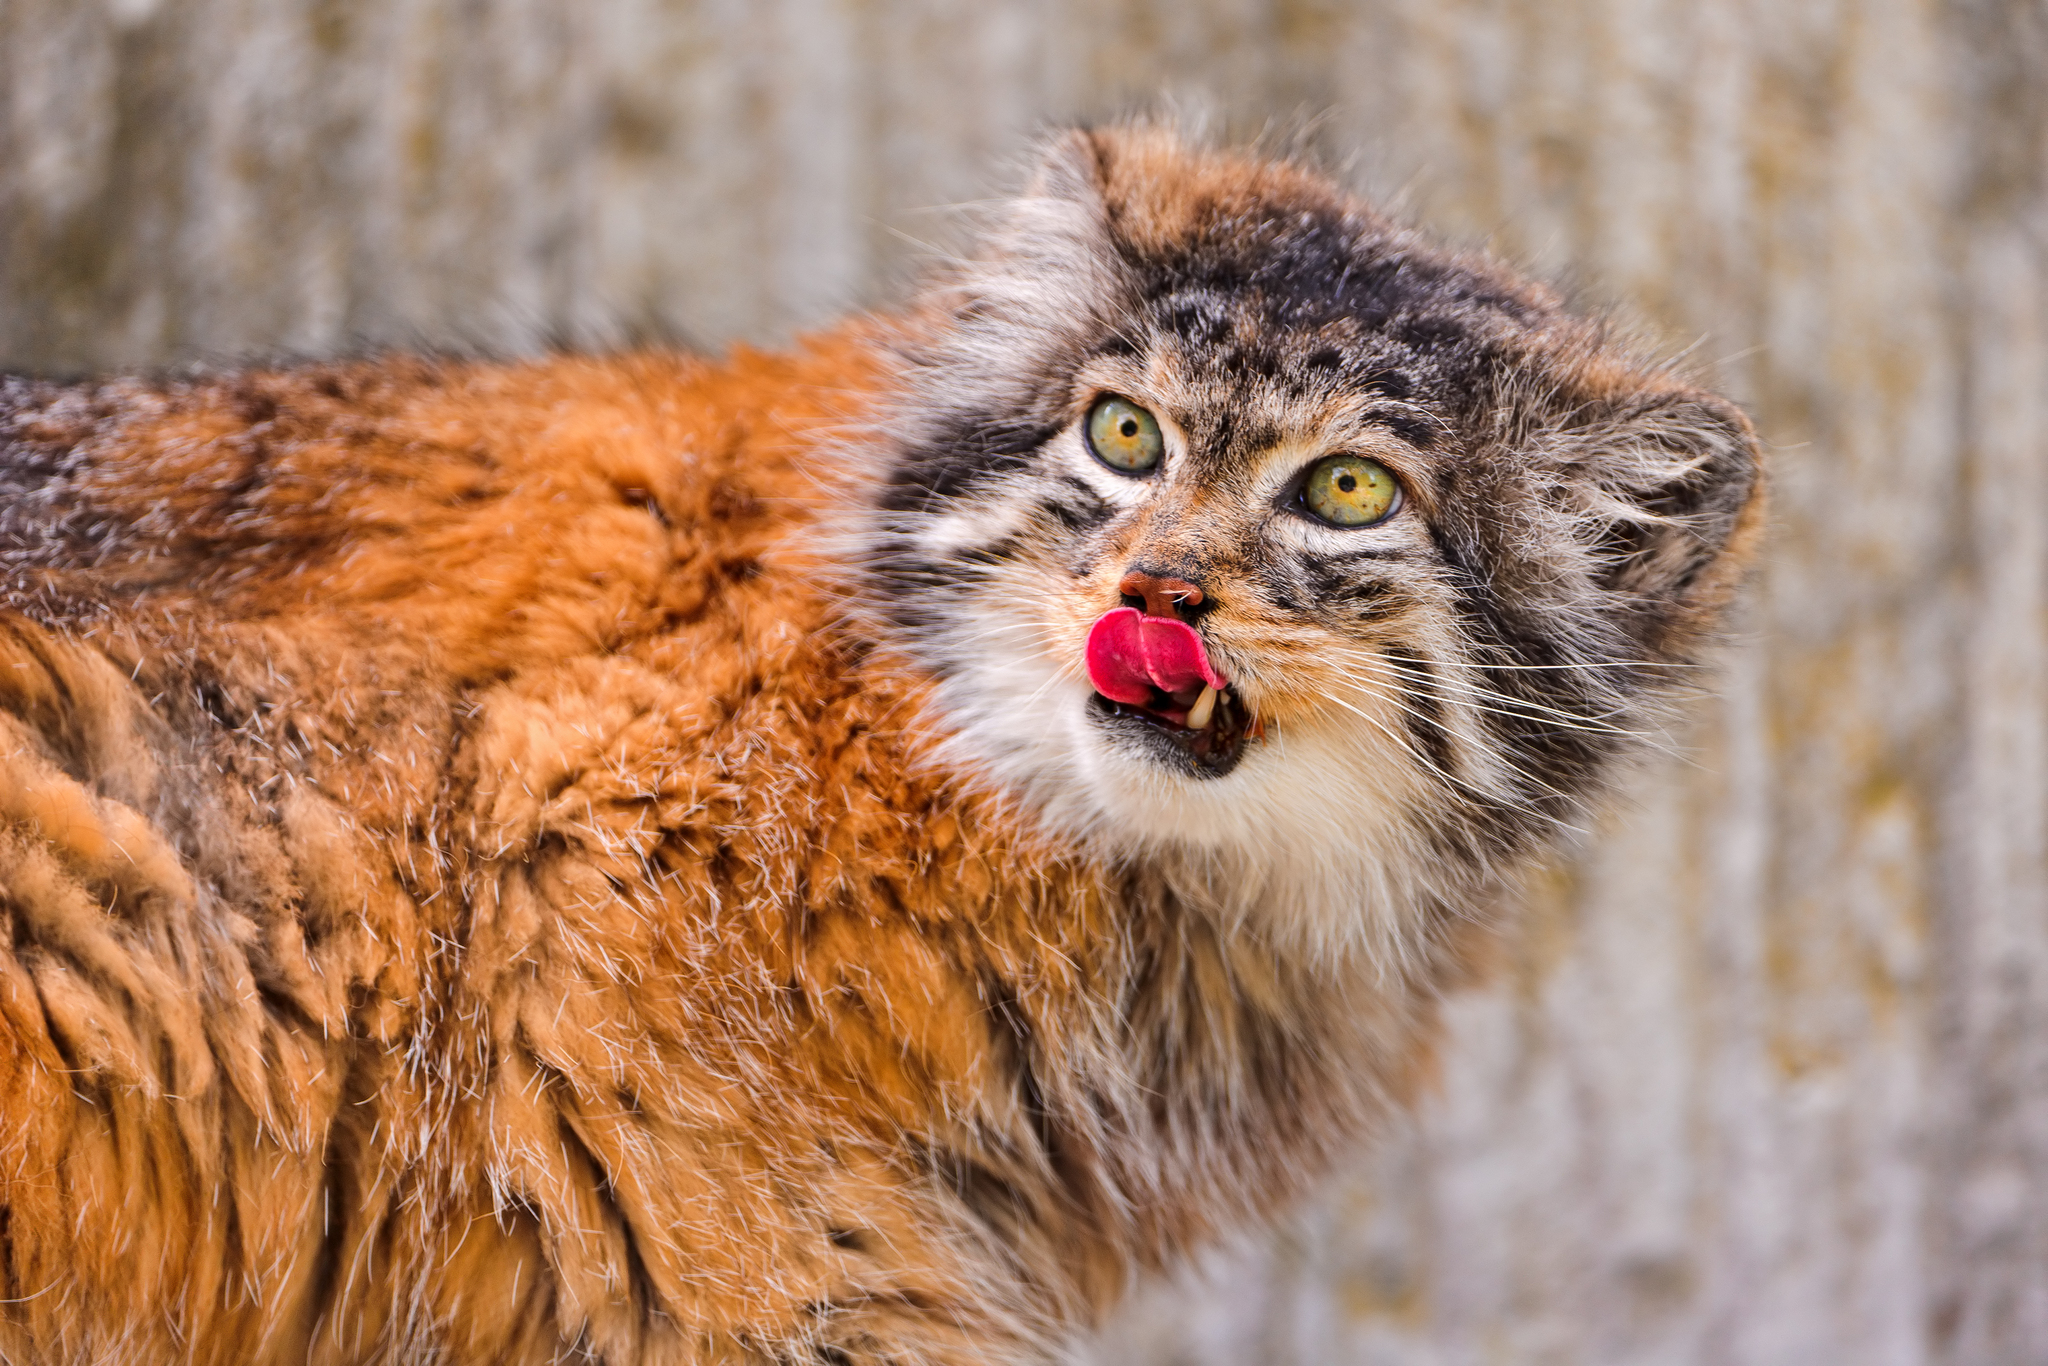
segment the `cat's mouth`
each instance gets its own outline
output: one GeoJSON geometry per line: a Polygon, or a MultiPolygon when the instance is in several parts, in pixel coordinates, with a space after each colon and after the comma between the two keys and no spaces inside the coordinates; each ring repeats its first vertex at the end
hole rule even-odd
{"type": "Polygon", "coordinates": [[[1240,759],[1247,739],[1258,734],[1258,722],[1209,658],[1200,634],[1179,619],[1146,615],[1128,606],[1107,611],[1092,627],[1086,646],[1087,669],[1097,693],[1093,699],[1096,715],[1129,732],[1169,762],[1191,761],[1195,773],[1213,778],[1229,772],[1240,759]]]}
{"type": "Polygon", "coordinates": [[[1218,689],[1205,685],[1201,689],[1171,694],[1157,688],[1147,705],[1114,700],[1097,692],[1089,702],[1098,723],[1126,736],[1174,767],[1189,766],[1197,777],[1222,777],[1236,767],[1249,741],[1260,733],[1260,723],[1231,688],[1218,689]]]}

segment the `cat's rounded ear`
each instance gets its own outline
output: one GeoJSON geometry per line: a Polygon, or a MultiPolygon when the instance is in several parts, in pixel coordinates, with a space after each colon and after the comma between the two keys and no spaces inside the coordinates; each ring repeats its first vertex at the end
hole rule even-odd
{"type": "Polygon", "coordinates": [[[1026,195],[1031,198],[1064,200],[1098,211],[1102,209],[1106,172],[1103,149],[1098,134],[1086,129],[1072,127],[1046,138],[1039,146],[1027,184],[1026,195]]]}
{"type": "Polygon", "coordinates": [[[1105,167],[1099,135],[1080,128],[1058,133],[1041,144],[1023,192],[998,208],[969,264],[943,296],[955,321],[991,330],[990,343],[1042,352],[1045,343],[1067,348],[1085,341],[1124,305],[1128,289],[1127,273],[1116,247],[1104,195],[1105,167]],[[1005,337],[992,333],[1008,327],[1005,337]]]}
{"type": "Polygon", "coordinates": [[[923,432],[933,454],[918,476],[935,488],[963,482],[957,468],[962,450],[988,456],[973,468],[1008,468],[1077,415],[1069,412],[1071,376],[1083,357],[1127,314],[1136,288],[1115,242],[1104,194],[1104,151],[1098,134],[1073,128],[1042,142],[1020,193],[992,207],[972,248],[936,273],[919,300],[928,327],[905,333],[898,351],[910,364],[911,398],[896,414],[900,433],[923,432]]]}
{"type": "Polygon", "coordinates": [[[988,242],[998,258],[1025,258],[1053,265],[1077,252],[1096,257],[1108,247],[1109,216],[1105,198],[1107,179],[1106,153],[1100,133],[1074,127],[1049,136],[1037,147],[1022,195],[1009,202],[988,242]]]}
{"type": "Polygon", "coordinates": [[[1601,587],[1624,598],[1623,613],[1644,645],[1658,657],[1678,658],[1713,628],[1753,557],[1766,515],[1761,449],[1747,416],[1727,400],[1701,390],[1677,386],[1620,397],[1600,406],[1575,433],[1573,460],[1586,484],[1595,574],[1601,587]]]}

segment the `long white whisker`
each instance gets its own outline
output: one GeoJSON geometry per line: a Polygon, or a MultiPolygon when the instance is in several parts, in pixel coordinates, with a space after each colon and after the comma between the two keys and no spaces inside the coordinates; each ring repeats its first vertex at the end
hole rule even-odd
{"type": "MultiPolygon", "coordinates": [[[[1474,790],[1470,784],[1445,773],[1428,757],[1418,752],[1406,738],[1397,734],[1380,719],[1338,697],[1330,696],[1329,700],[1364,720],[1392,742],[1412,760],[1438,778],[1454,791],[1469,792],[1474,790]]],[[[1575,834],[1583,835],[1587,832],[1522,799],[1509,800],[1498,794],[1487,793],[1486,800],[1523,809],[1575,834]]],[[[1512,775],[1523,783],[1566,801],[1571,800],[1570,795],[1509,762],[1505,766],[1512,775]]],[[[1433,720],[1395,698],[1377,694],[1381,699],[1404,714],[1429,724],[1436,724],[1433,720]]]]}

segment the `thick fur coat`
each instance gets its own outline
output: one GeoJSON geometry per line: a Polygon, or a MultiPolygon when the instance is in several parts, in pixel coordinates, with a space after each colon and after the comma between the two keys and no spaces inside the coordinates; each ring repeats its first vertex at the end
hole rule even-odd
{"type": "Polygon", "coordinates": [[[15,1362],[953,1363],[1040,1360],[1144,1269],[1278,1207],[1426,1069],[1432,1000],[1485,951],[1485,910],[1596,796],[1725,603],[1759,516],[1753,439],[1735,410],[1617,352],[1538,287],[1415,241],[1310,175],[1137,132],[1068,135],[975,257],[901,319],[850,325],[777,357],[742,350],[716,364],[662,353],[505,366],[398,359],[172,382],[0,387],[0,1359],[15,1362]],[[1081,639],[1140,559],[1212,586],[1199,629],[1263,730],[1229,777],[1185,777],[1093,726],[1081,639]],[[1261,460],[1340,428],[1401,471],[1410,504],[1371,556],[1266,509],[1261,460]],[[1170,465],[1146,493],[1060,446],[1093,393],[1142,393],[1167,422],[1170,465]],[[1337,635],[1387,666],[1363,680],[1333,663],[1337,635]]]}

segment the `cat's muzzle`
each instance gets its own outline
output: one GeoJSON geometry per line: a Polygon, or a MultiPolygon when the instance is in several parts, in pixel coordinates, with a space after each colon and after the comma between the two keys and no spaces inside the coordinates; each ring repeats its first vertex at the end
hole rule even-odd
{"type": "Polygon", "coordinates": [[[1094,713],[1176,767],[1186,763],[1197,776],[1221,777],[1237,765],[1247,740],[1257,735],[1258,725],[1223,675],[1213,666],[1199,633],[1179,619],[1146,613],[1134,607],[1119,607],[1103,614],[1091,628],[1085,652],[1089,677],[1096,690],[1094,713]]]}

